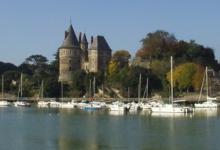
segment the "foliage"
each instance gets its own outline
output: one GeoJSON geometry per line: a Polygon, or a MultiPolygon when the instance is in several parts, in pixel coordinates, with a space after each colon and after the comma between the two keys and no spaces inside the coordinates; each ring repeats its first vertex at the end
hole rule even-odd
{"type": "Polygon", "coordinates": [[[112,56],[112,60],[118,63],[120,69],[121,68],[128,66],[129,60],[131,57],[130,53],[128,52],[130,51],[124,50],[117,50],[117,52],[116,50],[112,56]]]}
{"type": "Polygon", "coordinates": [[[166,31],[158,30],[157,31],[153,33],[148,33],[146,37],[147,38],[142,39],[142,48],[139,50],[138,51],[136,55],[138,57],[145,58],[161,58],[165,55],[167,55],[173,51],[173,47],[174,47],[177,41],[174,35],[172,35],[166,31]]]}
{"type": "Polygon", "coordinates": [[[115,75],[117,72],[118,74],[119,69],[119,65],[117,61],[112,60],[109,62],[108,69],[108,75],[111,77],[115,75]]]}
{"type": "Polygon", "coordinates": [[[30,65],[39,66],[46,64],[48,61],[46,57],[41,55],[33,55],[29,56],[27,59],[26,57],[25,63],[30,65]]]}
{"type": "MultiPolygon", "coordinates": [[[[185,63],[178,66],[174,69],[173,76],[173,80],[174,88],[176,88],[180,90],[180,91],[193,90],[198,90],[201,85],[202,78],[201,73],[204,69],[201,65],[198,65],[194,63],[185,63]]],[[[170,83],[170,72],[168,72],[167,75],[167,79],[170,83]]]]}
{"type": "Polygon", "coordinates": [[[197,69],[196,72],[193,77],[192,82],[193,89],[198,92],[200,90],[204,74],[205,70],[205,68],[203,66],[199,65],[197,65],[197,69]]]}
{"type": "Polygon", "coordinates": [[[0,62],[0,74],[1,74],[7,71],[12,70],[16,70],[17,68],[14,64],[8,63],[0,62]]]}
{"type": "Polygon", "coordinates": [[[187,62],[191,62],[205,66],[208,66],[212,68],[216,71],[220,70],[220,66],[216,60],[215,58],[214,51],[213,49],[199,44],[192,40],[188,42],[182,40],[178,41],[175,37],[175,36],[165,31],[159,30],[155,31],[157,32],[150,33],[141,41],[142,43],[142,47],[137,51],[136,56],[141,58],[143,59],[160,60],[167,59],[171,56],[175,57],[176,62],[179,64],[187,62]]]}

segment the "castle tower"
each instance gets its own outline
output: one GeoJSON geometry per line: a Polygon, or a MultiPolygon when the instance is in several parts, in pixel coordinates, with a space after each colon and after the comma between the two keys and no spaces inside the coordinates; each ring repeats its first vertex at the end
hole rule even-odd
{"type": "Polygon", "coordinates": [[[65,32],[65,36],[64,40],[62,44],[59,48],[59,82],[61,82],[68,83],[72,81],[72,75],[75,70],[81,69],[81,52],[79,43],[76,36],[73,28],[71,24],[68,29],[69,30],[65,32]]]}
{"type": "Polygon", "coordinates": [[[83,50],[88,50],[88,42],[85,34],[85,32],[81,38],[80,43],[80,48],[83,50]]]}
{"type": "Polygon", "coordinates": [[[82,53],[81,58],[81,68],[85,70],[89,70],[87,69],[88,67],[87,68],[88,64],[88,43],[85,33],[84,33],[82,37],[78,37],[81,38],[80,41],[80,47],[82,52],[81,55],[82,53]]]}
{"type": "Polygon", "coordinates": [[[111,51],[112,51],[107,42],[103,36],[98,36],[95,38],[91,37],[91,46],[88,51],[88,67],[90,72],[92,72],[105,71],[111,58],[111,51]]]}

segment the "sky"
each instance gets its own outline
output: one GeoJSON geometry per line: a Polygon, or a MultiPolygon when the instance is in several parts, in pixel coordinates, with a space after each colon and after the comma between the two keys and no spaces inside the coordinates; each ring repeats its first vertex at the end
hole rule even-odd
{"type": "Polygon", "coordinates": [[[64,38],[64,31],[67,29],[71,22],[77,35],[81,32],[85,32],[89,41],[91,35],[103,35],[106,39],[113,51],[121,49],[127,49],[134,56],[136,52],[141,46],[140,40],[144,38],[149,32],[153,32],[159,29],[167,31],[175,35],[177,39],[186,41],[193,40],[200,44],[213,48],[218,60],[220,57],[220,43],[219,39],[220,31],[220,0],[186,0],[182,1],[172,0],[61,0],[0,0],[0,61],[13,63],[17,65],[21,64],[28,56],[35,54],[40,54],[45,56],[52,61],[57,50],[62,43],[64,38]]]}

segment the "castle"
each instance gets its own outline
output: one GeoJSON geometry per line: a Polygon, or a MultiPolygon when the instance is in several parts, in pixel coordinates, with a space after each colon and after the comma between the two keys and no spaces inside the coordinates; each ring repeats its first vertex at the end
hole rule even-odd
{"type": "Polygon", "coordinates": [[[90,45],[88,42],[85,33],[83,34],[80,32],[78,39],[76,35],[72,26],[71,24],[68,29],[65,33],[64,40],[62,44],[59,48],[59,82],[70,83],[72,80],[72,76],[74,72],[74,71],[79,70],[81,69],[86,71],[87,72],[92,72],[105,71],[109,62],[111,58],[111,53],[112,51],[104,37],[98,35],[94,39],[92,35],[90,45]]]}

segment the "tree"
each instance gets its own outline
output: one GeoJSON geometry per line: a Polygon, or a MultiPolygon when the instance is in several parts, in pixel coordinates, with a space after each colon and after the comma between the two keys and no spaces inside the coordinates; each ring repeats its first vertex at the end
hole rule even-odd
{"type": "Polygon", "coordinates": [[[117,61],[111,60],[108,66],[108,74],[110,78],[114,76],[114,75],[118,73],[119,69],[119,63],[117,61]]]}
{"type": "Polygon", "coordinates": [[[112,57],[112,60],[118,62],[119,68],[122,68],[128,66],[129,60],[131,57],[130,53],[126,50],[119,50],[115,51],[112,57]]]}
{"type": "Polygon", "coordinates": [[[0,62],[0,74],[1,74],[7,71],[12,70],[16,70],[17,68],[14,64],[8,63],[0,62]]]}
{"type": "Polygon", "coordinates": [[[33,55],[29,56],[27,59],[26,57],[25,63],[31,65],[38,66],[38,67],[47,63],[48,61],[46,57],[42,55],[33,55]]]}
{"type": "Polygon", "coordinates": [[[202,82],[205,70],[205,68],[203,66],[199,65],[196,66],[197,68],[192,80],[192,85],[195,91],[199,91],[201,87],[202,82]]]}
{"type": "Polygon", "coordinates": [[[157,31],[152,33],[148,33],[146,37],[145,38],[141,40],[142,44],[142,47],[136,54],[137,57],[146,58],[162,58],[168,53],[163,53],[166,52],[172,52],[172,48],[173,48],[177,41],[174,35],[171,34],[165,31],[161,30],[157,30],[157,31]]]}
{"type": "Polygon", "coordinates": [[[20,73],[17,71],[13,70],[9,70],[9,71],[4,72],[4,88],[5,92],[9,92],[13,94],[17,94],[18,88],[17,89],[18,85],[18,84],[20,77],[20,73]]]}
{"type": "Polygon", "coordinates": [[[78,70],[74,72],[72,77],[73,81],[72,79],[72,86],[71,84],[69,92],[70,90],[71,92],[69,94],[69,95],[74,96],[82,97],[86,92],[86,72],[83,70],[78,70]]]}
{"type": "MultiPolygon", "coordinates": [[[[185,63],[178,66],[174,69],[173,75],[173,79],[174,87],[179,89],[180,91],[189,90],[193,90],[191,89],[198,90],[200,88],[201,84],[202,77],[203,77],[201,72],[205,69],[200,65],[193,63],[185,63]]],[[[167,75],[167,79],[170,83],[170,72],[168,72],[167,75]]]]}
{"type": "Polygon", "coordinates": [[[147,77],[149,80],[149,93],[157,91],[161,89],[162,87],[161,81],[159,79],[156,75],[152,73],[148,70],[144,68],[140,67],[131,67],[127,73],[127,76],[124,77],[122,81],[122,84],[125,89],[126,90],[129,86],[130,90],[130,96],[133,97],[137,97],[138,95],[138,89],[139,79],[140,73],[142,77],[141,85],[142,89],[141,91],[142,95],[145,89],[144,88],[146,85],[147,77]]]}

